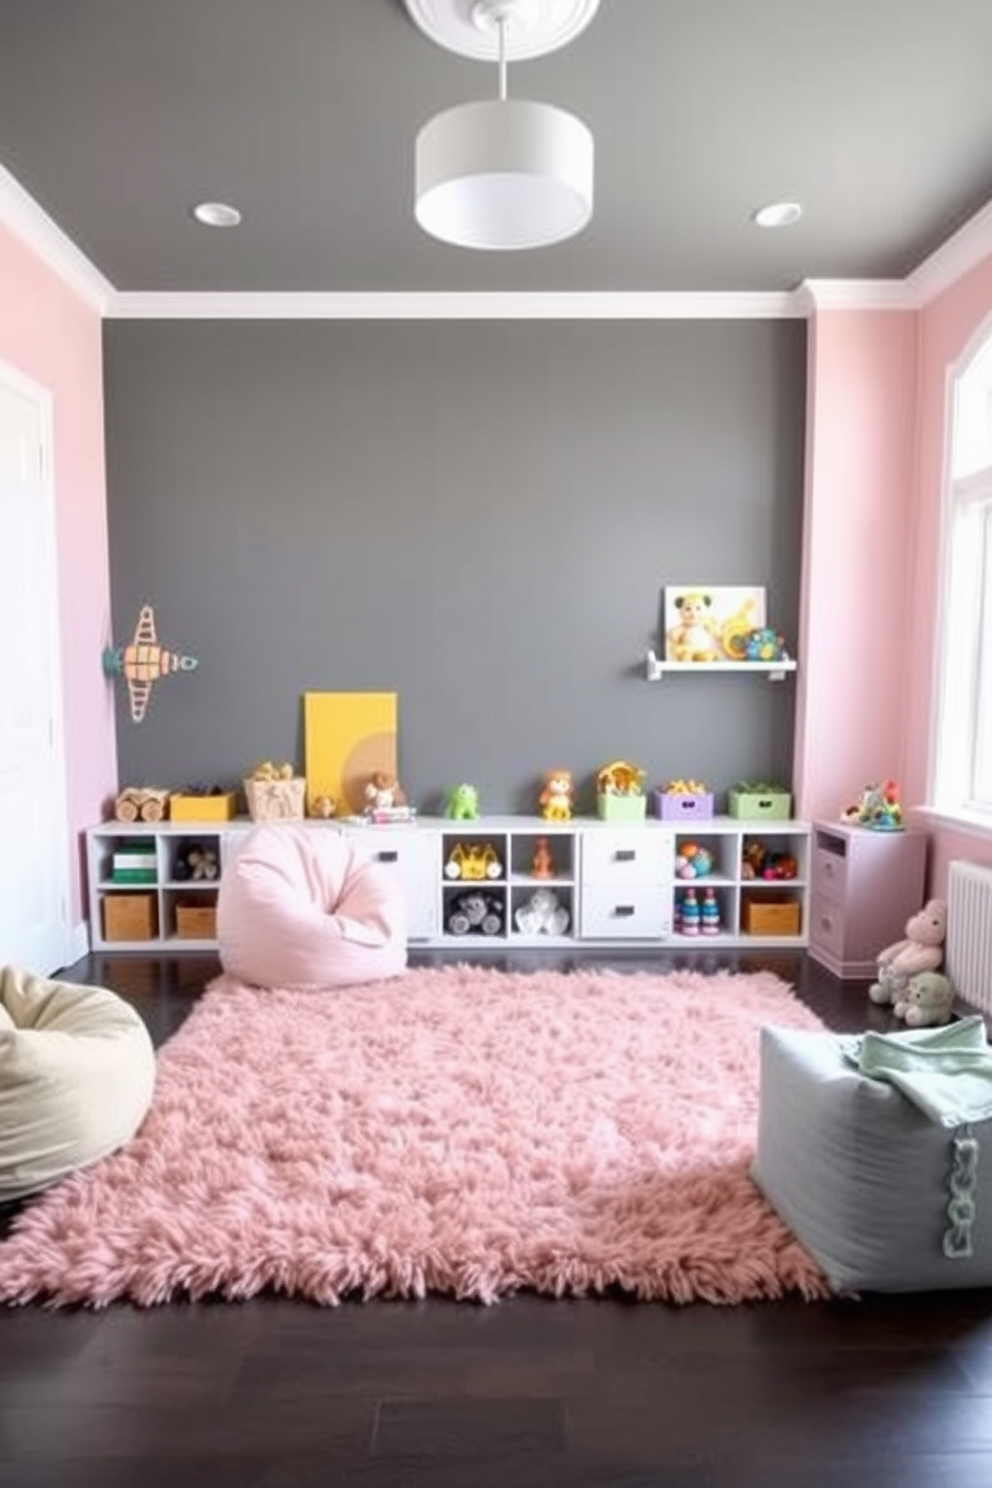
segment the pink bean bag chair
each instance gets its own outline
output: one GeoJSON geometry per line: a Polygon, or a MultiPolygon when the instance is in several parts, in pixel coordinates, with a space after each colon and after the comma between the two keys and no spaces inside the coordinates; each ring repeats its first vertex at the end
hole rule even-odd
{"type": "Polygon", "coordinates": [[[306,829],[280,824],[259,826],[246,834],[222,872],[217,903],[217,929],[221,964],[227,973],[249,984],[279,988],[329,988],[366,983],[396,976],[407,967],[407,924],[402,886],[390,869],[370,860],[363,843],[332,829],[306,829]]]}

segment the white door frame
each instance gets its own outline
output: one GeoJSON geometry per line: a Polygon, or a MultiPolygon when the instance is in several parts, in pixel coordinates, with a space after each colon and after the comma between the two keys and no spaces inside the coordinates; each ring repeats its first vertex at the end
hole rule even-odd
{"type": "Polygon", "coordinates": [[[0,357],[0,385],[30,400],[38,411],[41,448],[41,515],[49,564],[50,598],[55,611],[51,636],[48,703],[55,770],[51,786],[53,807],[63,824],[62,847],[50,869],[58,877],[57,890],[61,908],[59,964],[68,966],[75,958],[75,939],[72,928],[70,853],[70,833],[64,715],[64,677],[62,661],[61,595],[54,473],[54,416],[52,391],[0,357]]]}

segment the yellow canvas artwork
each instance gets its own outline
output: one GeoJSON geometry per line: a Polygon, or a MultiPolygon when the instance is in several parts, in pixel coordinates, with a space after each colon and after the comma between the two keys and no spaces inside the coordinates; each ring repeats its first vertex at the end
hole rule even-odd
{"type": "Polygon", "coordinates": [[[317,798],[327,795],[334,801],[337,815],[361,814],[365,807],[365,787],[371,774],[379,769],[397,775],[397,699],[395,693],[349,692],[306,692],[304,696],[305,758],[308,814],[317,798]]]}

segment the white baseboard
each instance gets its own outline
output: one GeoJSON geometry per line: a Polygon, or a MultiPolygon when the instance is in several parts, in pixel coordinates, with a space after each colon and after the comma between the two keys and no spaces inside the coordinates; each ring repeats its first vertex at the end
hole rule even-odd
{"type": "Polygon", "coordinates": [[[90,943],[89,926],[87,920],[81,920],[69,929],[69,959],[66,964],[70,966],[90,953],[90,943]]]}

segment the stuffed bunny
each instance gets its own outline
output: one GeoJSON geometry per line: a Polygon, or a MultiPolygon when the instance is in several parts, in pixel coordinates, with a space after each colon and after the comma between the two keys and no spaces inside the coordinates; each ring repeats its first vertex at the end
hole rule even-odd
{"type": "Polygon", "coordinates": [[[906,922],[906,938],[883,949],[877,957],[877,979],[869,989],[869,996],[873,1002],[884,1005],[896,1003],[902,998],[912,978],[920,973],[939,971],[943,957],[943,945],[946,932],[947,909],[944,900],[932,899],[906,922]]]}

